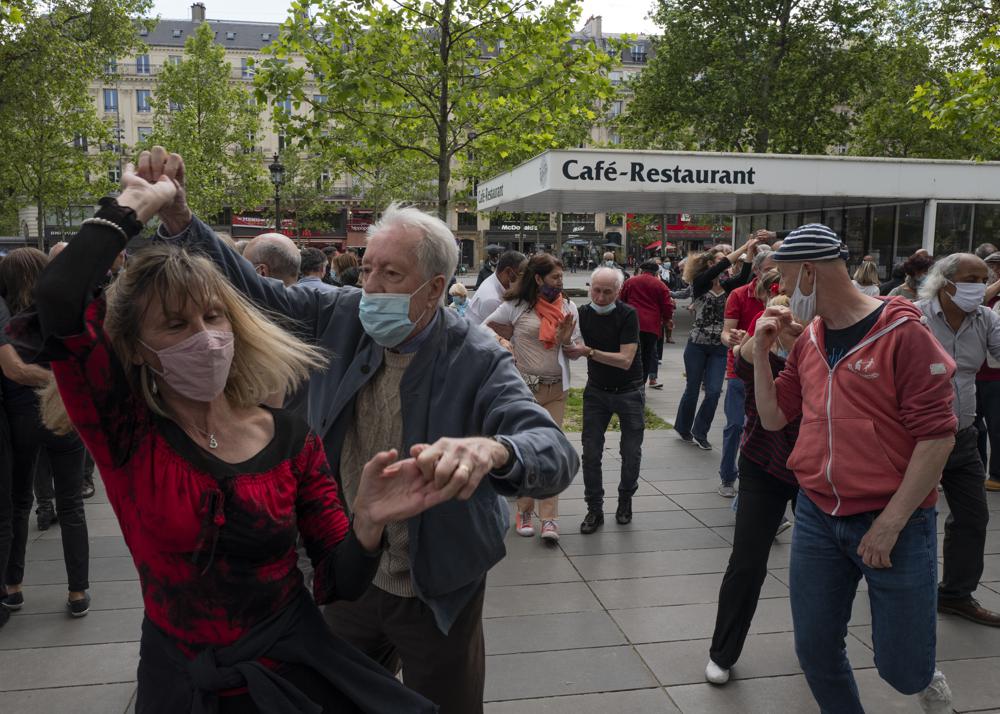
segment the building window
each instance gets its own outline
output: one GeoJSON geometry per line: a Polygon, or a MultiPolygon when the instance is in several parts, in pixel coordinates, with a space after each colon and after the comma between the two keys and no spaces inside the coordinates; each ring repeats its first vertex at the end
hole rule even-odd
{"type": "Polygon", "coordinates": [[[168,64],[176,66],[181,64],[182,58],[180,55],[169,55],[168,58],[168,64]]]}
{"type": "Polygon", "coordinates": [[[313,104],[322,104],[326,103],[327,99],[327,95],[323,94],[313,94],[313,104]]]}
{"type": "Polygon", "coordinates": [[[152,127],[138,127],[137,130],[138,134],[138,138],[140,142],[144,141],[152,135],[153,131],[152,127]]]}
{"type": "Polygon", "coordinates": [[[278,149],[279,153],[283,151],[287,148],[288,144],[287,137],[283,134],[278,134],[278,149]]]}
{"type": "Polygon", "coordinates": [[[634,63],[644,64],[647,60],[647,56],[646,47],[641,44],[634,44],[631,48],[631,61],[634,63]]]}
{"type": "Polygon", "coordinates": [[[253,65],[252,58],[243,57],[241,60],[241,74],[242,78],[252,78],[255,74],[253,65]]]}
{"type": "Polygon", "coordinates": [[[175,38],[180,38],[182,35],[182,30],[180,29],[174,29],[172,32],[172,37],[175,38]]]}
{"type": "Polygon", "coordinates": [[[139,35],[144,37],[149,35],[148,34],[149,32],[147,27],[141,27],[139,31],[139,35]]]}
{"type": "Polygon", "coordinates": [[[119,184],[121,181],[121,167],[116,164],[109,168],[108,173],[108,180],[114,184],[119,184]]]}
{"type": "Polygon", "coordinates": [[[236,39],[236,32],[228,31],[230,32],[226,32],[226,38],[228,41],[232,41],[236,39]]]}
{"type": "Polygon", "coordinates": [[[118,70],[117,65],[117,60],[113,58],[108,60],[105,66],[105,74],[116,74],[118,70]]]}
{"type": "Polygon", "coordinates": [[[612,84],[617,86],[621,84],[623,79],[623,73],[620,71],[611,71],[609,74],[609,78],[612,84]]]}
{"type": "Polygon", "coordinates": [[[621,115],[623,108],[623,100],[616,100],[611,103],[610,116],[613,117],[617,117],[621,115]]]}
{"type": "Polygon", "coordinates": [[[292,111],[292,100],[290,97],[285,99],[278,102],[277,106],[281,108],[286,114],[291,115],[292,111]]]}
{"type": "Polygon", "coordinates": [[[621,145],[621,138],[619,133],[615,131],[611,131],[608,138],[609,144],[614,145],[621,145]]]}
{"type": "Polygon", "coordinates": [[[506,46],[506,43],[504,39],[499,39],[496,43],[496,54],[498,55],[502,53],[506,46]]]}
{"type": "Polygon", "coordinates": [[[168,110],[171,112],[177,112],[183,110],[183,105],[184,104],[172,101],[168,101],[168,110]]]}
{"type": "Polygon", "coordinates": [[[939,203],[937,209],[934,251],[934,255],[945,255],[958,252],[966,252],[971,249],[972,235],[972,204],[939,203]]]}
{"type": "Polygon", "coordinates": [[[136,73],[140,75],[150,75],[150,68],[149,55],[146,54],[136,56],[136,73]]]}
{"type": "Polygon", "coordinates": [[[74,147],[83,151],[86,151],[88,147],[87,138],[82,135],[78,134],[74,136],[73,145],[74,147]]]}
{"type": "Polygon", "coordinates": [[[116,112],[118,108],[118,90],[113,88],[106,88],[103,90],[104,108],[104,112],[116,112]]]}
{"type": "Polygon", "coordinates": [[[137,107],[137,111],[143,113],[151,111],[151,103],[150,105],[151,94],[151,90],[141,90],[136,90],[137,107]]]}
{"type": "Polygon", "coordinates": [[[261,33],[261,39],[264,41],[270,41],[271,39],[271,33],[269,32],[264,32],[266,33],[261,33]]]}

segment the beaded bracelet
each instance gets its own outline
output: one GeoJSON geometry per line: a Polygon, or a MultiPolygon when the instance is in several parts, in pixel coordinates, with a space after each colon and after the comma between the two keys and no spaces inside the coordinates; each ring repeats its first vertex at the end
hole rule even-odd
{"type": "Polygon", "coordinates": [[[129,241],[129,237],[126,232],[125,229],[113,221],[98,217],[92,217],[82,221],[82,225],[93,224],[106,226],[117,230],[122,236],[125,241],[129,241]]]}

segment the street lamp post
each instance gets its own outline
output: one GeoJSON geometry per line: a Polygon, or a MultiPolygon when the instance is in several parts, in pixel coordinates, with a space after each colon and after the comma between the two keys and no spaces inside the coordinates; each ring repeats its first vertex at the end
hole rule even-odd
{"type": "Polygon", "coordinates": [[[279,162],[279,155],[275,153],[273,161],[268,167],[270,172],[272,182],[275,188],[275,224],[276,222],[275,232],[281,233],[280,191],[280,188],[284,181],[284,173],[285,167],[279,162]]]}

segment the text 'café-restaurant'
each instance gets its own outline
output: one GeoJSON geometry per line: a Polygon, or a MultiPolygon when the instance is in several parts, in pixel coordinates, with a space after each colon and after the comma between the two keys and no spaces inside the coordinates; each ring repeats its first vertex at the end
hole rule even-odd
{"type": "Polygon", "coordinates": [[[505,173],[478,184],[478,211],[589,213],[604,211],[639,214],[719,214],[729,216],[738,240],[756,229],[786,230],[812,221],[830,225],[847,243],[853,265],[865,254],[874,256],[884,277],[895,262],[903,260],[922,247],[935,254],[968,251],[987,241],[1000,246],[1000,163],[826,156],[652,151],[563,150],[546,152],[505,173]]]}

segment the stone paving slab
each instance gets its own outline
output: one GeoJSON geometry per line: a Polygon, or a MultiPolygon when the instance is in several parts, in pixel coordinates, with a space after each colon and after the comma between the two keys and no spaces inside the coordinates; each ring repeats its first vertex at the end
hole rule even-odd
{"type": "Polygon", "coordinates": [[[88,714],[117,714],[126,712],[131,702],[136,687],[132,684],[107,684],[101,685],[37,689],[17,692],[8,692],[0,694],[0,710],[7,714],[73,713],[88,714]]]}
{"type": "Polygon", "coordinates": [[[516,615],[534,615],[551,613],[597,611],[604,609],[586,582],[557,583],[536,585],[496,586],[491,582],[485,595],[484,618],[510,617],[516,615]]]}
{"type": "Polygon", "coordinates": [[[523,714],[528,711],[534,714],[633,714],[676,714],[680,712],[662,689],[643,689],[622,692],[555,697],[550,698],[488,703],[485,707],[485,714],[523,714]]]}
{"type": "MultiPolygon", "coordinates": [[[[589,582],[590,587],[608,610],[620,610],[644,607],[707,603],[713,603],[717,601],[721,580],[719,573],[640,578],[589,582]]],[[[788,588],[772,576],[768,575],[762,588],[761,598],[788,597],[788,588]]]]}
{"type": "Polygon", "coordinates": [[[126,643],[54,647],[0,651],[0,670],[3,674],[3,682],[0,686],[0,690],[11,691],[37,689],[45,687],[67,687],[85,685],[115,683],[132,683],[135,678],[139,648],[138,641],[126,643]]]}
{"type": "Polygon", "coordinates": [[[486,647],[487,654],[507,654],[603,647],[627,644],[625,638],[613,619],[606,612],[598,611],[493,618],[485,621],[486,647]]]}

